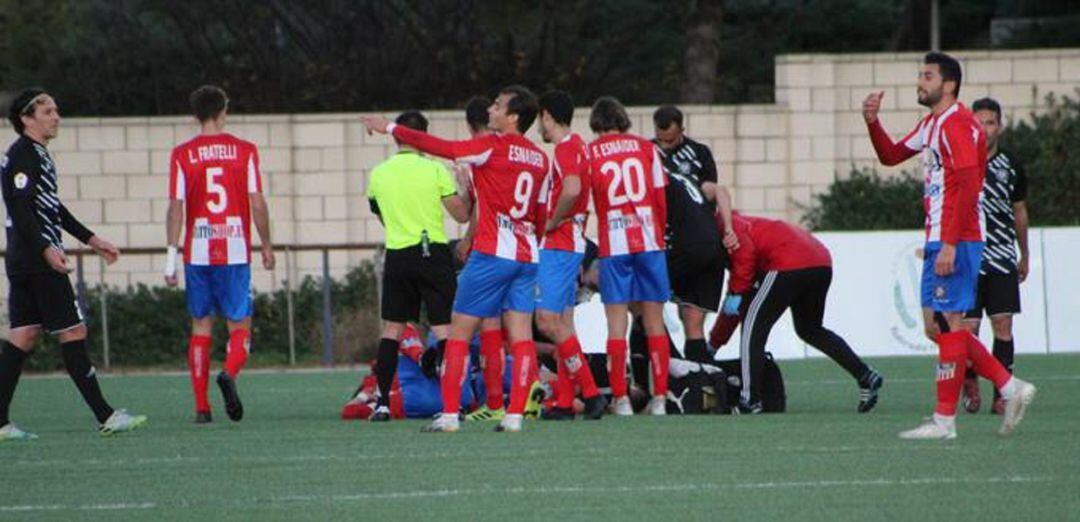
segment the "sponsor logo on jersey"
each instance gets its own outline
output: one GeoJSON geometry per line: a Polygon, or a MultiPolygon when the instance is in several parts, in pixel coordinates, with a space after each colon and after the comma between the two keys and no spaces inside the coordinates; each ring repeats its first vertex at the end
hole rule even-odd
{"type": "Polygon", "coordinates": [[[244,231],[242,224],[236,224],[219,223],[215,224],[196,224],[193,229],[194,239],[208,239],[245,238],[244,231]]]}

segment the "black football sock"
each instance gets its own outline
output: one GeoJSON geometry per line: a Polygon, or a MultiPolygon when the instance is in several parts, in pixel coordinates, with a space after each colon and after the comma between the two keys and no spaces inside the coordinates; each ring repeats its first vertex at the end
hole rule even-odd
{"type": "MultiPolygon", "coordinates": [[[[1005,368],[1011,374],[1013,373],[1014,355],[1014,343],[1013,339],[1005,340],[995,338],[993,343],[992,352],[994,356],[1005,368]]],[[[1000,396],[1000,392],[995,387],[994,392],[995,399],[1000,396]]]]}
{"type": "Polygon", "coordinates": [[[100,389],[96,376],[96,370],[89,360],[85,340],[65,342],[61,346],[62,357],[69,375],[82,395],[86,403],[90,407],[99,423],[103,423],[111,416],[114,411],[105,400],[100,389]]]}
{"type": "Polygon", "coordinates": [[[638,386],[648,390],[650,380],[649,365],[649,358],[647,346],[647,338],[644,329],[640,320],[635,320],[632,322],[629,341],[629,350],[632,378],[634,383],[638,386]]]}
{"type": "Polygon", "coordinates": [[[392,388],[393,380],[397,370],[398,356],[400,342],[394,339],[382,338],[378,347],[375,372],[379,391],[378,406],[389,406],[389,399],[392,388]]]}
{"type": "Polygon", "coordinates": [[[23,368],[24,362],[29,354],[5,341],[0,352],[0,427],[9,423],[9,408],[23,368]]]}
{"type": "Polygon", "coordinates": [[[705,339],[687,339],[684,346],[685,356],[686,359],[694,362],[703,363],[709,363],[710,361],[705,339]]]}

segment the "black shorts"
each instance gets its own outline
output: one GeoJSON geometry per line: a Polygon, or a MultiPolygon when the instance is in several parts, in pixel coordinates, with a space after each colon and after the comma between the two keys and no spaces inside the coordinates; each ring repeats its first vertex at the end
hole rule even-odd
{"type": "Polygon", "coordinates": [[[41,326],[46,332],[55,333],[70,329],[84,323],[84,318],[68,276],[54,271],[39,273],[9,275],[9,316],[11,329],[29,326],[41,326]]]}
{"type": "Polygon", "coordinates": [[[667,252],[668,271],[674,303],[691,305],[706,311],[716,312],[719,308],[723,287],[722,245],[696,244],[667,252]]]}
{"type": "Polygon", "coordinates": [[[427,320],[432,325],[449,325],[456,286],[450,250],[446,244],[430,244],[428,256],[424,256],[420,245],[403,249],[387,250],[384,267],[381,307],[381,318],[386,321],[397,322],[419,321],[422,303],[426,309],[427,320]]]}
{"type": "Polygon", "coordinates": [[[967,319],[981,319],[984,309],[987,316],[991,316],[1006,314],[1016,314],[1021,312],[1019,281],[1018,272],[1012,271],[1006,274],[995,272],[991,272],[979,275],[974,309],[965,314],[967,319]]]}

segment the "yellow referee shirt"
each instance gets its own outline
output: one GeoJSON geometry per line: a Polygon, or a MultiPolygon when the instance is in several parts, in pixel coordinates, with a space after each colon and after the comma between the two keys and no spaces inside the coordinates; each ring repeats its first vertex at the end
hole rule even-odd
{"type": "Polygon", "coordinates": [[[429,242],[446,244],[448,240],[444,230],[443,198],[456,195],[456,185],[448,169],[443,163],[423,156],[413,150],[403,150],[376,166],[370,174],[366,196],[377,204],[386,230],[386,248],[391,250],[402,249],[420,244],[423,231],[427,231],[429,242]]]}

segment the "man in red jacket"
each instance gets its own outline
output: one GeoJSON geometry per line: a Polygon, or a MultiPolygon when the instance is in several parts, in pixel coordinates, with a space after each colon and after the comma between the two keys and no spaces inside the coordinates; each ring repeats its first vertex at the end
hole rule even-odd
{"type": "Polygon", "coordinates": [[[739,410],[744,413],[757,413],[762,411],[759,390],[765,361],[764,352],[770,330],[786,309],[791,309],[795,330],[800,338],[835,361],[857,380],[860,392],[857,410],[861,413],[869,412],[876,404],[883,377],[864,363],[842,338],[822,325],[826,300],[832,277],[832,259],[826,247],[806,231],[783,221],[747,216],[735,212],[732,227],[740,246],[731,253],[728,294],[724,300],[721,313],[726,316],[739,316],[743,299],[757,283],[757,289],[749,299],[741,334],[742,386],[739,410]]]}

